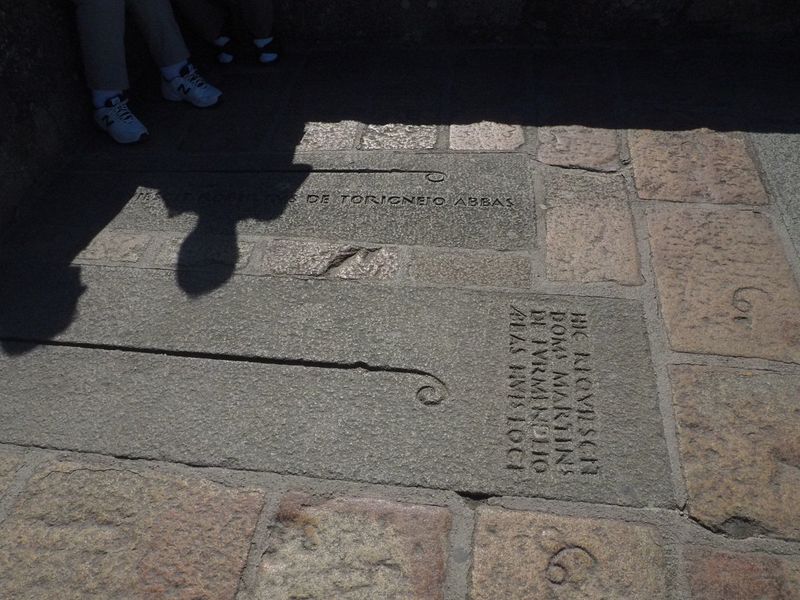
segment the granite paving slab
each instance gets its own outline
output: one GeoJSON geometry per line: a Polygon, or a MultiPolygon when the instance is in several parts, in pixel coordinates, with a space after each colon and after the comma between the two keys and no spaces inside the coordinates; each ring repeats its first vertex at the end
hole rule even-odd
{"type": "Polygon", "coordinates": [[[527,158],[510,154],[456,156],[432,153],[334,153],[305,154],[293,161],[287,157],[252,155],[238,160],[201,156],[176,169],[165,158],[166,170],[159,168],[157,158],[132,157],[122,172],[77,172],[65,175],[51,188],[47,198],[56,207],[34,223],[39,233],[48,223],[54,239],[68,237],[65,221],[76,221],[78,228],[105,212],[108,221],[97,225],[113,229],[197,232],[201,234],[231,234],[272,235],[370,241],[503,250],[527,249],[535,245],[535,202],[527,158]]]}
{"type": "Polygon", "coordinates": [[[2,407],[0,441],[212,465],[231,466],[352,480],[637,505],[672,506],[670,475],[641,305],[634,301],[438,289],[417,289],[235,276],[227,285],[199,298],[187,299],[169,272],[83,266],[79,272],[81,291],[73,289],[75,272],[42,266],[26,282],[15,281],[14,292],[28,299],[26,315],[13,315],[2,323],[3,338],[29,341],[22,346],[6,341],[2,368],[16,375],[1,382],[0,396],[19,399],[2,407]],[[85,349],[47,348],[31,352],[38,340],[52,339],[61,344],[84,345],[85,349]],[[35,298],[56,298],[61,290],[61,307],[35,303],[35,298]],[[151,352],[107,352],[90,347],[126,349],[151,352]]]}
{"type": "Polygon", "coordinates": [[[650,527],[611,520],[569,517],[549,514],[483,507],[477,511],[471,598],[478,600],[525,600],[543,598],[555,600],[667,599],[664,548],[657,532],[650,527]]]}
{"type": "Polygon", "coordinates": [[[72,462],[53,462],[40,467],[22,491],[7,518],[0,525],[0,598],[19,600],[84,600],[90,598],[154,598],[234,600],[248,550],[265,497],[262,491],[228,487],[205,479],[150,472],[119,463],[100,465],[72,462]]]}
{"type": "Polygon", "coordinates": [[[350,600],[369,600],[376,598],[391,600],[444,600],[442,591],[446,569],[447,535],[451,525],[451,515],[443,507],[411,505],[371,498],[338,498],[324,502],[296,493],[289,493],[281,500],[272,537],[258,569],[253,593],[247,597],[253,600],[292,600],[302,598],[346,598],[350,600]]]}

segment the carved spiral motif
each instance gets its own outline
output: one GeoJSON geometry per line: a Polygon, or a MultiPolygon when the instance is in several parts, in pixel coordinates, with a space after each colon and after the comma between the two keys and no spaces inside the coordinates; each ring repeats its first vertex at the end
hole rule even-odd
{"type": "Polygon", "coordinates": [[[554,585],[563,585],[569,583],[577,583],[586,580],[597,563],[596,558],[587,550],[578,546],[569,546],[561,549],[550,557],[545,573],[547,580],[554,585]]]}
{"type": "Polygon", "coordinates": [[[770,296],[768,292],[760,288],[754,287],[740,287],[734,293],[732,303],[733,307],[740,312],[745,313],[752,312],[754,299],[758,296],[764,296],[768,298],[770,296]]]}
{"type": "Polygon", "coordinates": [[[433,386],[424,386],[417,391],[416,398],[424,405],[431,406],[440,404],[444,398],[440,390],[433,386]]]}
{"type": "Polygon", "coordinates": [[[426,174],[425,178],[430,182],[434,183],[438,183],[443,182],[446,178],[446,174],[443,172],[435,171],[431,171],[426,174]]]}

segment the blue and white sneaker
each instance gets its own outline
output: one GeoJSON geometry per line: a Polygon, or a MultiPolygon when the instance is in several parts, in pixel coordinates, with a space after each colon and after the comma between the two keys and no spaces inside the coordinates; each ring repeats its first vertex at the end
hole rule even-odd
{"type": "Polygon", "coordinates": [[[108,100],[104,106],[95,110],[94,115],[95,122],[99,128],[105,131],[117,142],[121,144],[132,144],[146,140],[149,136],[149,132],[139,119],[135,117],[128,107],[128,99],[123,95],[118,95],[108,100]]]}
{"type": "Polygon", "coordinates": [[[187,63],[183,68],[178,76],[168,81],[162,78],[161,86],[163,97],[168,100],[177,102],[184,101],[188,102],[199,108],[204,108],[216,105],[222,96],[222,92],[218,89],[204,80],[197,70],[191,63],[187,63]]]}

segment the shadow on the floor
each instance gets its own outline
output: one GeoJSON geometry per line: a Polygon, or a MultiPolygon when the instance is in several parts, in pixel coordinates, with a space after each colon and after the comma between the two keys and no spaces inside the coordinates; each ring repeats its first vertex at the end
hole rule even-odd
{"type": "Polygon", "coordinates": [[[800,133],[800,78],[796,78],[797,47],[730,49],[705,46],[652,50],[569,49],[533,50],[357,50],[317,52],[287,58],[278,67],[208,67],[209,78],[222,86],[226,101],[217,109],[202,112],[165,103],[155,96],[156,81],[142,81],[134,105],[155,136],[145,147],[118,148],[99,134],[90,148],[81,150],[52,186],[28,207],[0,249],[0,340],[29,340],[25,346],[2,344],[7,352],[21,352],[64,331],[74,318],[84,288],[74,259],[125,207],[141,188],[159,189],[161,205],[152,206],[154,220],[194,214],[197,223],[181,245],[178,263],[185,264],[211,242],[225,241],[211,270],[178,269],[177,283],[191,298],[204,295],[224,285],[232,277],[237,259],[237,226],[245,220],[267,221],[279,218],[310,170],[292,158],[309,122],[427,125],[466,124],[485,121],[533,126],[578,124],[597,128],[683,130],[705,127],[720,131],[800,133]],[[232,192],[201,197],[179,191],[177,172],[201,178],[228,172],[246,173],[244,162],[253,173],[269,174],[282,194],[265,198],[232,192]]]}

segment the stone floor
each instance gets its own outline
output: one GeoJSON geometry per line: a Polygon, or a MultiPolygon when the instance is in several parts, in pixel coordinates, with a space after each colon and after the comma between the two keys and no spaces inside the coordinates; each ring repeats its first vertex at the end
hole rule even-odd
{"type": "Polygon", "coordinates": [[[784,72],[797,59],[773,50],[678,49],[640,55],[608,50],[568,51],[319,52],[287,57],[278,67],[207,71],[226,93],[223,105],[207,112],[166,104],[142,81],[133,105],[154,134],[145,146],[119,149],[101,135],[54,167],[2,246],[0,305],[0,597],[19,599],[152,598],[215,599],[604,599],[800,600],[800,88],[784,72]]]}

